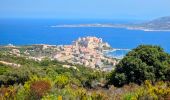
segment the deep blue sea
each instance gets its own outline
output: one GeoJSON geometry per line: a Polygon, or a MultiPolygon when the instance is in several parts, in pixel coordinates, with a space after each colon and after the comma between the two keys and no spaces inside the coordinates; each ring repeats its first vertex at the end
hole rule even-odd
{"type": "Polygon", "coordinates": [[[170,32],[148,32],[137,30],[130,30],[119,28],[85,28],[87,27],[81,28],[59,28],[49,27],[53,25],[68,24],[81,24],[90,23],[88,24],[97,23],[128,23],[128,21],[119,21],[99,20],[53,20],[43,19],[39,20],[33,19],[5,19],[1,19],[0,22],[0,45],[5,45],[10,44],[19,45],[40,44],[53,44],[57,45],[66,44],[70,44],[75,40],[80,37],[93,36],[95,36],[103,39],[103,41],[107,42],[114,48],[122,48],[131,49],[136,47],[141,44],[147,44],[158,45],[164,48],[166,52],[170,52],[170,32]]]}

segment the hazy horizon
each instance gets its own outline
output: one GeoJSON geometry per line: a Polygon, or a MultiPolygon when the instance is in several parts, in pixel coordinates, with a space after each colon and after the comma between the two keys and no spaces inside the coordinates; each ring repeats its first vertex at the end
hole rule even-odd
{"type": "Polygon", "coordinates": [[[30,1],[22,0],[17,0],[13,1],[9,0],[1,0],[0,7],[0,19],[8,18],[9,19],[13,18],[20,19],[75,19],[96,19],[103,20],[101,19],[116,20],[151,20],[160,17],[166,16],[170,16],[170,11],[169,13],[170,5],[170,1],[168,0],[156,0],[158,1],[152,0],[144,0],[140,1],[132,0],[128,0],[124,1],[120,0],[119,1],[115,0],[99,0],[101,1],[95,0],[87,0],[83,1],[77,0],[61,0],[63,1],[57,0],[47,0],[49,1],[41,0],[28,0],[30,1]]]}

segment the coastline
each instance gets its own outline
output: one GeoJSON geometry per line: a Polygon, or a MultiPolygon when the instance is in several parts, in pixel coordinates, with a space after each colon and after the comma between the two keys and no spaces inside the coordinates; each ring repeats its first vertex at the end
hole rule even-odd
{"type": "Polygon", "coordinates": [[[170,30],[159,30],[149,29],[145,28],[145,29],[140,28],[136,28],[128,27],[125,29],[130,30],[139,30],[147,32],[170,32],[170,30]]]}
{"type": "Polygon", "coordinates": [[[113,25],[115,24],[76,24],[78,25],[74,24],[66,24],[64,25],[53,25],[49,27],[54,28],[94,28],[92,27],[101,28],[123,28],[129,30],[139,30],[147,32],[170,32],[170,28],[169,30],[160,30],[154,29],[142,28],[130,26],[123,25],[117,24],[113,25]]]}
{"type": "Polygon", "coordinates": [[[121,59],[130,51],[132,50],[130,49],[118,49],[112,48],[114,49],[108,50],[103,51],[103,54],[108,57],[117,59],[121,59]]]}
{"type": "MultiPolygon", "coordinates": [[[[118,59],[122,59],[125,55],[127,52],[131,51],[131,49],[127,49],[117,48],[113,48],[106,50],[102,50],[102,54],[106,56],[106,57],[118,59]]],[[[43,48],[52,47],[61,47],[70,46],[68,45],[57,45],[43,44],[37,44],[23,45],[17,45],[10,44],[6,45],[0,45],[0,48],[6,47],[13,48],[19,48],[31,46],[43,46],[43,48]]]]}

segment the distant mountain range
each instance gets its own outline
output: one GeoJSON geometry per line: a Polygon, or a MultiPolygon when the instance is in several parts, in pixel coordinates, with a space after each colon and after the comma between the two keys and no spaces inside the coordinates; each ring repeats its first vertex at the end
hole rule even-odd
{"type": "Polygon", "coordinates": [[[74,27],[102,27],[117,28],[124,28],[132,30],[136,30],[151,31],[170,31],[170,16],[166,17],[163,17],[150,21],[138,24],[102,24],[98,23],[88,24],[72,24],[58,25],[54,25],[50,27],[71,27],[69,28],[74,27]]]}

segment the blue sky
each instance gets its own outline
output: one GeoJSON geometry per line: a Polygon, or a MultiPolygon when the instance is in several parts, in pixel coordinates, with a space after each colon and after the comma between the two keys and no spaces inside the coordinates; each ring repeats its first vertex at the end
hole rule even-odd
{"type": "Polygon", "coordinates": [[[47,18],[68,19],[124,19],[122,20],[131,19],[137,19],[142,20],[151,19],[164,16],[170,16],[170,0],[0,0],[0,18],[47,18]]]}

